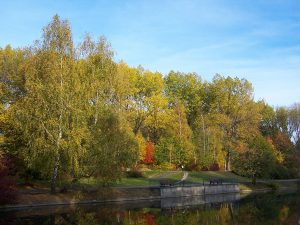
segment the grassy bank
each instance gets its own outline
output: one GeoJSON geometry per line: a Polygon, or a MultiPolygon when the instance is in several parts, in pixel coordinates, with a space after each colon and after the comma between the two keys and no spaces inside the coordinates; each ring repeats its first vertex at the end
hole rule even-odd
{"type": "Polygon", "coordinates": [[[235,174],[231,172],[225,171],[201,171],[199,172],[190,172],[187,181],[189,183],[199,183],[208,182],[213,179],[220,179],[224,181],[225,182],[246,182],[250,181],[248,178],[242,177],[235,174]]]}
{"type": "MultiPolygon", "coordinates": [[[[181,171],[168,171],[152,170],[148,170],[150,171],[145,171],[140,173],[137,177],[133,176],[135,177],[126,176],[120,180],[117,181],[110,184],[110,186],[114,187],[118,187],[123,186],[123,187],[132,186],[155,186],[159,185],[159,180],[166,179],[171,180],[175,182],[180,180],[183,176],[183,172],[181,171]]],[[[96,186],[100,187],[102,184],[100,181],[94,178],[89,178],[91,179],[80,179],[78,183],[81,186],[96,186]]]]}
{"type": "MultiPolygon", "coordinates": [[[[209,183],[210,180],[217,179],[221,179],[224,183],[229,182],[241,183],[241,190],[253,190],[270,188],[275,190],[282,188],[292,188],[298,186],[300,182],[292,182],[292,180],[281,181],[279,180],[258,180],[256,185],[251,184],[251,179],[239,176],[231,172],[223,171],[202,171],[198,172],[190,172],[185,182],[187,184],[196,184],[209,183]]],[[[109,184],[108,186],[113,187],[145,186],[158,186],[160,180],[164,180],[166,179],[171,181],[176,182],[182,179],[184,172],[182,171],[174,171],[152,170],[147,170],[149,171],[144,171],[138,174],[134,174],[135,176],[129,174],[120,180],[109,184]]],[[[103,187],[103,183],[99,179],[95,178],[82,178],[75,183],[65,182],[61,182],[58,184],[60,189],[65,187],[73,189],[81,190],[90,189],[94,189],[103,187]]],[[[34,181],[32,183],[34,188],[48,188],[49,186],[48,182],[34,181]]]]}

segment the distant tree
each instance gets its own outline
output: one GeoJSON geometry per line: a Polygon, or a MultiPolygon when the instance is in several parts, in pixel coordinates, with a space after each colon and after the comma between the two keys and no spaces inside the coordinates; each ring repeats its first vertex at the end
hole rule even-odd
{"type": "Polygon", "coordinates": [[[281,152],[281,153],[285,155],[289,154],[294,150],[294,146],[292,142],[286,134],[281,132],[278,132],[276,136],[273,139],[273,143],[276,149],[281,152]]]}
{"type": "Polygon", "coordinates": [[[261,109],[260,113],[262,117],[260,122],[260,126],[259,127],[261,132],[263,136],[268,137],[273,137],[278,133],[279,129],[277,125],[276,119],[276,115],[275,111],[272,107],[265,103],[265,102],[262,101],[257,103],[260,105],[261,109]]]}
{"type": "Polygon", "coordinates": [[[156,146],[155,155],[155,159],[157,164],[169,163],[169,165],[174,165],[178,166],[185,165],[189,162],[190,157],[189,159],[188,151],[187,153],[185,148],[189,146],[184,146],[183,144],[177,137],[173,136],[165,136],[167,137],[162,137],[159,142],[156,146]]]}
{"type": "Polygon", "coordinates": [[[275,109],[276,122],[277,128],[278,128],[280,132],[286,135],[287,135],[290,139],[292,134],[290,133],[288,125],[288,114],[289,114],[288,110],[284,107],[279,107],[275,109]]]}
{"type": "Polygon", "coordinates": [[[288,125],[289,133],[290,133],[292,137],[293,143],[298,143],[300,139],[300,103],[296,103],[289,108],[288,117],[288,125]]]}

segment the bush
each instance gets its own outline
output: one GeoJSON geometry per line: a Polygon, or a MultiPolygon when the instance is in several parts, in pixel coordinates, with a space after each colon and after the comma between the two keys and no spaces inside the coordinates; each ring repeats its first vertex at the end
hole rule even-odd
{"type": "Polygon", "coordinates": [[[6,157],[2,157],[0,161],[0,204],[6,204],[15,202],[15,201],[17,197],[17,191],[16,184],[15,180],[11,177],[9,173],[10,169],[10,160],[6,157]]]}
{"type": "Polygon", "coordinates": [[[220,168],[219,164],[215,162],[216,163],[211,164],[209,168],[209,171],[219,171],[220,169],[220,168]]]}
{"type": "Polygon", "coordinates": [[[175,170],[176,169],[176,165],[166,162],[165,162],[161,163],[161,164],[156,166],[156,169],[167,170],[175,170]]]}
{"type": "Polygon", "coordinates": [[[131,170],[133,171],[127,171],[126,173],[126,177],[131,178],[140,178],[144,177],[141,171],[135,170],[131,170]]]}
{"type": "Polygon", "coordinates": [[[192,162],[193,163],[189,163],[186,167],[186,170],[191,171],[200,171],[201,169],[199,165],[199,164],[192,162]]]}
{"type": "Polygon", "coordinates": [[[265,185],[270,188],[274,191],[278,190],[279,189],[279,185],[274,183],[269,183],[265,185]]]}
{"type": "Polygon", "coordinates": [[[209,168],[207,166],[203,166],[202,168],[201,166],[201,171],[209,171],[209,168]]]}
{"type": "Polygon", "coordinates": [[[271,170],[270,177],[273,179],[289,179],[296,178],[295,172],[290,170],[286,167],[282,165],[276,165],[272,171],[271,170]]]}

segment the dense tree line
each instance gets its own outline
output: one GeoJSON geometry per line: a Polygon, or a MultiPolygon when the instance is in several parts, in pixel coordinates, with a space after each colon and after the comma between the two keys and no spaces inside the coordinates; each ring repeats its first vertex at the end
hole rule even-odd
{"type": "Polygon", "coordinates": [[[254,102],[252,84],[247,80],[216,75],[211,82],[204,81],[196,73],[184,73],[172,71],[164,76],[160,73],[146,70],[141,67],[133,68],[122,62],[114,62],[114,52],[106,39],[102,37],[95,41],[88,34],[75,48],[68,21],[63,20],[54,15],[52,22],[43,29],[43,37],[28,48],[13,49],[9,46],[0,49],[0,143],[2,157],[10,157],[15,159],[19,176],[35,175],[44,179],[51,179],[51,187],[54,192],[58,178],[75,178],[96,176],[107,182],[120,178],[124,169],[137,167],[141,162],[168,168],[183,166],[189,169],[216,169],[233,170],[241,174],[255,178],[264,176],[283,177],[297,176],[299,171],[300,125],[300,105],[296,104],[288,108],[273,108],[263,101],[254,102]]]}

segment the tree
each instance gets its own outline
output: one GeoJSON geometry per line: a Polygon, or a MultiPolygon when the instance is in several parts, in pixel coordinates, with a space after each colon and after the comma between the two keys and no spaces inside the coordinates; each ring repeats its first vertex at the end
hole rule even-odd
{"type": "Polygon", "coordinates": [[[273,143],[276,149],[282,153],[284,155],[290,154],[294,149],[294,145],[293,144],[289,138],[285,133],[279,131],[275,136],[273,139],[273,143]]]}
{"type": "Polygon", "coordinates": [[[233,162],[234,171],[239,174],[245,176],[251,177],[254,185],[257,178],[268,177],[271,171],[274,166],[276,157],[274,153],[270,144],[261,136],[257,136],[247,144],[243,150],[236,155],[237,158],[233,162]]]}
{"type": "Polygon", "coordinates": [[[292,134],[289,132],[288,125],[288,110],[284,107],[278,107],[275,112],[276,118],[276,122],[277,128],[278,128],[280,132],[286,134],[290,139],[292,134]]]}
{"type": "Polygon", "coordinates": [[[43,29],[43,41],[35,47],[25,64],[25,68],[26,80],[25,84],[26,96],[23,98],[10,109],[15,112],[11,115],[16,122],[14,126],[20,128],[26,145],[23,157],[30,167],[37,168],[43,172],[45,176],[51,176],[51,191],[55,192],[58,175],[60,170],[68,170],[69,166],[74,173],[78,168],[78,160],[86,149],[83,141],[88,133],[85,124],[86,116],[82,109],[82,104],[81,99],[76,97],[82,91],[79,86],[80,82],[77,75],[74,71],[74,52],[71,31],[68,22],[60,19],[56,14],[51,23],[43,29]]]}
{"type": "Polygon", "coordinates": [[[219,75],[216,75],[213,80],[208,89],[206,104],[208,109],[209,116],[209,120],[214,122],[222,131],[222,144],[225,155],[225,170],[230,170],[231,155],[235,152],[235,148],[240,141],[244,141],[254,136],[258,133],[258,125],[260,120],[259,107],[253,100],[253,89],[251,84],[247,80],[229,77],[225,78],[219,75]]]}
{"type": "Polygon", "coordinates": [[[119,178],[122,170],[137,161],[137,149],[136,142],[122,109],[123,105],[119,104],[120,96],[116,73],[117,69],[113,59],[113,51],[105,38],[101,37],[98,42],[94,42],[88,34],[77,50],[73,46],[71,31],[68,22],[60,19],[56,14],[53,20],[43,31],[43,39],[27,50],[25,59],[23,52],[19,53],[8,48],[6,53],[0,52],[0,72],[5,75],[0,87],[1,95],[1,131],[4,135],[4,145],[11,153],[16,152],[25,161],[28,168],[38,171],[43,178],[51,178],[51,191],[55,192],[58,177],[63,174],[76,178],[92,174],[98,174],[105,182],[119,178]],[[87,164],[93,161],[106,167],[93,166],[88,169],[87,164]],[[110,174],[104,169],[110,167],[110,174]],[[107,148],[107,143],[111,143],[110,149],[107,148]],[[111,128],[106,124],[111,123],[111,128]],[[88,158],[94,156],[93,160],[88,158]]]}
{"type": "Polygon", "coordinates": [[[12,104],[20,98],[24,96],[25,92],[24,86],[25,82],[25,76],[24,71],[22,67],[23,62],[27,57],[28,51],[21,49],[13,49],[8,45],[3,49],[0,48],[0,100],[1,104],[7,106],[12,104]]]}
{"type": "Polygon", "coordinates": [[[212,165],[217,163],[220,168],[224,163],[224,158],[222,140],[224,135],[222,129],[214,122],[217,122],[211,119],[209,114],[204,114],[197,118],[195,122],[195,128],[193,134],[193,142],[195,146],[195,158],[194,163],[201,168],[208,168],[212,165]]]}
{"type": "Polygon", "coordinates": [[[81,89],[85,89],[85,101],[90,102],[87,109],[91,115],[94,124],[96,126],[100,112],[104,105],[116,108],[120,106],[116,104],[116,94],[114,85],[116,79],[117,69],[116,65],[113,60],[114,53],[110,45],[107,41],[105,37],[100,37],[98,41],[95,42],[88,34],[84,40],[79,47],[77,55],[82,56],[81,60],[77,61],[77,70],[81,79],[81,89]]]}
{"type": "Polygon", "coordinates": [[[124,119],[111,109],[107,108],[101,110],[96,124],[91,127],[91,135],[89,138],[88,150],[82,159],[83,171],[83,176],[92,176],[97,177],[105,184],[121,178],[123,170],[132,166],[138,159],[138,147],[133,133],[124,119]]]}
{"type": "Polygon", "coordinates": [[[188,74],[178,72],[170,71],[170,73],[164,78],[166,93],[170,100],[171,105],[178,101],[178,100],[182,102],[186,110],[188,122],[189,126],[193,127],[194,123],[197,118],[201,113],[203,105],[203,99],[205,90],[200,77],[194,73],[186,73],[188,74]]]}
{"type": "MultiPolygon", "coordinates": [[[[103,36],[96,42],[88,35],[80,47],[79,55],[84,56],[77,63],[78,69],[82,82],[81,88],[84,90],[84,102],[88,103],[85,109],[88,118],[87,125],[90,134],[86,143],[86,151],[81,162],[82,166],[82,176],[96,176],[106,183],[120,178],[124,169],[132,166],[138,159],[138,149],[142,147],[137,145],[137,137],[135,137],[127,121],[126,108],[128,103],[127,98],[129,92],[126,91],[124,86],[127,78],[126,65],[122,65],[122,69],[116,65],[113,59],[113,51],[110,45],[103,36]]],[[[138,144],[142,145],[140,140],[138,144]]]]}
{"type": "Polygon", "coordinates": [[[155,159],[157,164],[169,163],[169,165],[177,165],[175,166],[187,165],[189,162],[191,157],[186,149],[190,146],[184,146],[182,142],[180,142],[180,140],[174,136],[167,136],[161,138],[156,146],[155,155],[155,159]]]}
{"type": "Polygon", "coordinates": [[[132,125],[132,129],[135,134],[142,133],[144,137],[149,137],[152,142],[157,143],[162,133],[165,128],[167,122],[168,108],[168,102],[167,98],[163,94],[164,86],[162,76],[159,72],[153,73],[149,71],[144,71],[142,67],[135,69],[127,70],[127,73],[130,73],[131,84],[128,89],[129,91],[127,97],[125,114],[126,112],[128,120],[132,125]]]}
{"type": "Polygon", "coordinates": [[[22,66],[26,58],[26,51],[22,49],[13,49],[8,45],[3,49],[0,48],[0,153],[3,152],[8,153],[8,149],[12,149],[10,153],[16,155],[16,149],[23,144],[19,136],[19,131],[13,127],[8,115],[9,107],[13,105],[20,99],[25,95],[25,77],[24,70],[22,66]]]}
{"type": "Polygon", "coordinates": [[[141,133],[137,133],[139,134],[135,135],[135,139],[137,143],[138,149],[138,156],[139,154],[138,161],[137,160],[136,164],[139,162],[143,162],[145,158],[146,154],[146,150],[147,142],[144,137],[143,137],[141,133]]]}
{"type": "Polygon", "coordinates": [[[260,130],[263,136],[268,137],[274,137],[278,132],[279,131],[276,120],[276,115],[275,111],[272,107],[265,103],[265,102],[262,101],[257,103],[260,104],[261,109],[260,113],[262,117],[260,123],[260,130]]]}
{"type": "Polygon", "coordinates": [[[288,125],[289,133],[291,134],[292,138],[292,139],[295,144],[299,142],[300,138],[300,105],[299,103],[295,103],[294,105],[289,108],[288,119],[288,125]]]}

